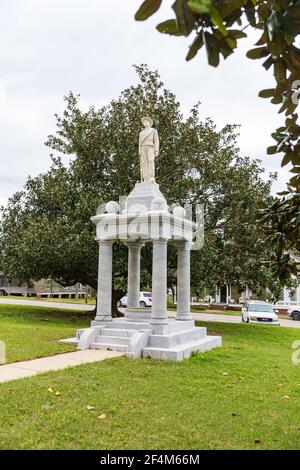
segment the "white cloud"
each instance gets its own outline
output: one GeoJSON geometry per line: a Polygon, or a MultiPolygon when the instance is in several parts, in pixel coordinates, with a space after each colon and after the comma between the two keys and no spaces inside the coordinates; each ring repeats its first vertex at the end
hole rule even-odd
{"type": "Polygon", "coordinates": [[[55,131],[54,113],[62,111],[64,104],[62,98],[70,89],[81,94],[81,102],[83,106],[103,104],[119,94],[121,90],[136,80],[132,64],[148,63],[150,67],[159,69],[166,85],[176,93],[186,113],[198,100],[202,102],[203,117],[211,116],[219,126],[229,123],[241,124],[240,148],[243,153],[263,160],[267,171],[279,170],[279,180],[273,189],[282,189],[287,178],[287,171],[279,169],[280,158],[266,156],[266,148],[271,142],[270,134],[280,122],[276,112],[276,107],[257,97],[258,90],[272,86],[273,79],[270,73],[265,72],[258,61],[251,61],[245,58],[245,52],[257,39],[256,34],[245,40],[240,50],[215,69],[208,67],[204,51],[190,63],[184,61],[191,38],[173,38],[159,34],[154,28],[158,22],[169,17],[171,0],[163,2],[162,11],[146,22],[134,22],[134,14],[142,0],[112,0],[105,2],[98,0],[25,0],[1,0],[0,7],[0,201],[4,202],[14,191],[20,189],[28,174],[34,175],[47,169],[50,163],[49,150],[43,144],[49,134],[55,131]]]}

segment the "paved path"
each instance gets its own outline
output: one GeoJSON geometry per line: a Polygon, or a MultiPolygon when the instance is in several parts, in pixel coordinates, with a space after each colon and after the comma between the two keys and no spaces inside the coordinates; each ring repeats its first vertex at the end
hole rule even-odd
{"type": "Polygon", "coordinates": [[[38,307],[44,307],[60,309],[84,310],[93,310],[95,307],[95,305],[90,305],[77,303],[61,302],[55,302],[38,300],[18,299],[6,299],[0,296],[0,304],[17,305],[26,305],[38,307]]]}
{"type": "Polygon", "coordinates": [[[36,359],[32,360],[13,363],[0,366],[0,383],[6,382],[31,376],[48,371],[64,369],[65,368],[104,360],[109,358],[122,356],[124,353],[115,351],[101,350],[90,350],[83,350],[36,359]]]}

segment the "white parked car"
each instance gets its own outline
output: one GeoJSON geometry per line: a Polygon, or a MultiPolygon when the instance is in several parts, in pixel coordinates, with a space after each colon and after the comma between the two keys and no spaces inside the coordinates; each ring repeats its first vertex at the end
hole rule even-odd
{"type": "Polygon", "coordinates": [[[296,321],[300,321],[300,305],[295,305],[291,307],[290,307],[287,312],[290,317],[294,320],[296,321]]]}
{"type": "MultiPolygon", "coordinates": [[[[140,306],[143,307],[151,307],[152,305],[152,293],[150,292],[140,292],[140,306]]],[[[118,303],[118,307],[127,307],[127,294],[121,298],[118,303]]]]}
{"type": "Polygon", "coordinates": [[[266,302],[260,301],[249,301],[247,300],[242,308],[242,321],[248,323],[267,324],[280,325],[278,318],[272,305],[266,302]]]}

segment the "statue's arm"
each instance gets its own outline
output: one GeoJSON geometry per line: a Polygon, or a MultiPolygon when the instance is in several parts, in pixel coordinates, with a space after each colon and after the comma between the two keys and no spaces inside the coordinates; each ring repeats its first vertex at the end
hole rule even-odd
{"type": "Polygon", "coordinates": [[[159,138],[158,133],[155,129],[154,136],[154,151],[156,156],[158,156],[159,152],[159,138]]]}

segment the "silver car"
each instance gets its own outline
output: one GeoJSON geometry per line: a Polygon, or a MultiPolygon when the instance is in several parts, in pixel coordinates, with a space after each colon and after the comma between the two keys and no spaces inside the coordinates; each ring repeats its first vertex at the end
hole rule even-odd
{"type": "Polygon", "coordinates": [[[280,325],[278,318],[272,305],[266,302],[260,301],[246,301],[242,308],[242,321],[246,323],[267,324],[280,325]]]}

